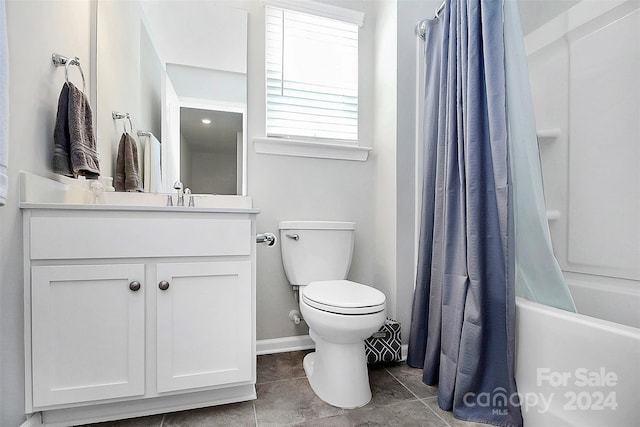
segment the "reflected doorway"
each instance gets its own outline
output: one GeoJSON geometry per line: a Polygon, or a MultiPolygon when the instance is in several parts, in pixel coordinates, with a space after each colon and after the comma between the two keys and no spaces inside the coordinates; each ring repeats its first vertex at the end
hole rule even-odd
{"type": "Polygon", "coordinates": [[[229,195],[242,194],[243,133],[243,114],[238,112],[180,106],[180,176],[185,188],[189,187],[193,193],[222,194],[229,195]]]}

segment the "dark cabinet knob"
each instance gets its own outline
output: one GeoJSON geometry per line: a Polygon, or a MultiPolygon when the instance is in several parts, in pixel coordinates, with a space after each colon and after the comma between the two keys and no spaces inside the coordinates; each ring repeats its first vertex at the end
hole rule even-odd
{"type": "Polygon", "coordinates": [[[159,286],[160,290],[167,290],[169,287],[169,282],[162,280],[164,281],[159,282],[159,286]]]}
{"type": "Polygon", "coordinates": [[[134,292],[139,290],[141,287],[141,286],[140,282],[136,281],[131,281],[129,285],[130,290],[134,291],[134,292]]]}

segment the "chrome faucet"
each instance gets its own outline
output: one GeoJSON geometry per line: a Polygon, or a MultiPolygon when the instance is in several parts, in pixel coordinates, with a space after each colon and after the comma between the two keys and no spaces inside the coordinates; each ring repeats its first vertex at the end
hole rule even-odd
{"type": "Polygon", "coordinates": [[[195,207],[194,196],[193,196],[191,191],[189,188],[185,188],[184,191],[184,196],[188,198],[188,206],[191,207],[195,207]]]}
{"type": "Polygon", "coordinates": [[[173,188],[177,190],[177,202],[176,206],[184,206],[184,198],[183,183],[179,180],[178,180],[174,183],[173,188]]]}

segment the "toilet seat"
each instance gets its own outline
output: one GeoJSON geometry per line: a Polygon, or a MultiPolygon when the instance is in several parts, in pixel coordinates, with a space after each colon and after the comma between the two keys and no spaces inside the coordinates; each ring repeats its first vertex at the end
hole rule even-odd
{"type": "Polygon", "coordinates": [[[331,281],[325,281],[313,282],[302,288],[301,296],[303,301],[309,306],[320,310],[338,314],[353,315],[363,315],[377,313],[385,309],[385,294],[376,289],[359,283],[346,280],[333,280],[331,281]]]}

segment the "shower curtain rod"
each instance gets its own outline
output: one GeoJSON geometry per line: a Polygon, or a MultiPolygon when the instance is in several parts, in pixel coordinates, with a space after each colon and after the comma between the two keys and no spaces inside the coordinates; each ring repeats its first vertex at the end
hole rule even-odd
{"type": "MultiPolygon", "coordinates": [[[[416,32],[420,38],[424,39],[425,37],[426,27],[426,23],[428,19],[423,19],[417,24],[416,28],[416,32]]],[[[436,9],[434,18],[438,18],[441,12],[444,10],[445,6],[446,0],[443,0],[439,7],[436,9]]]]}

